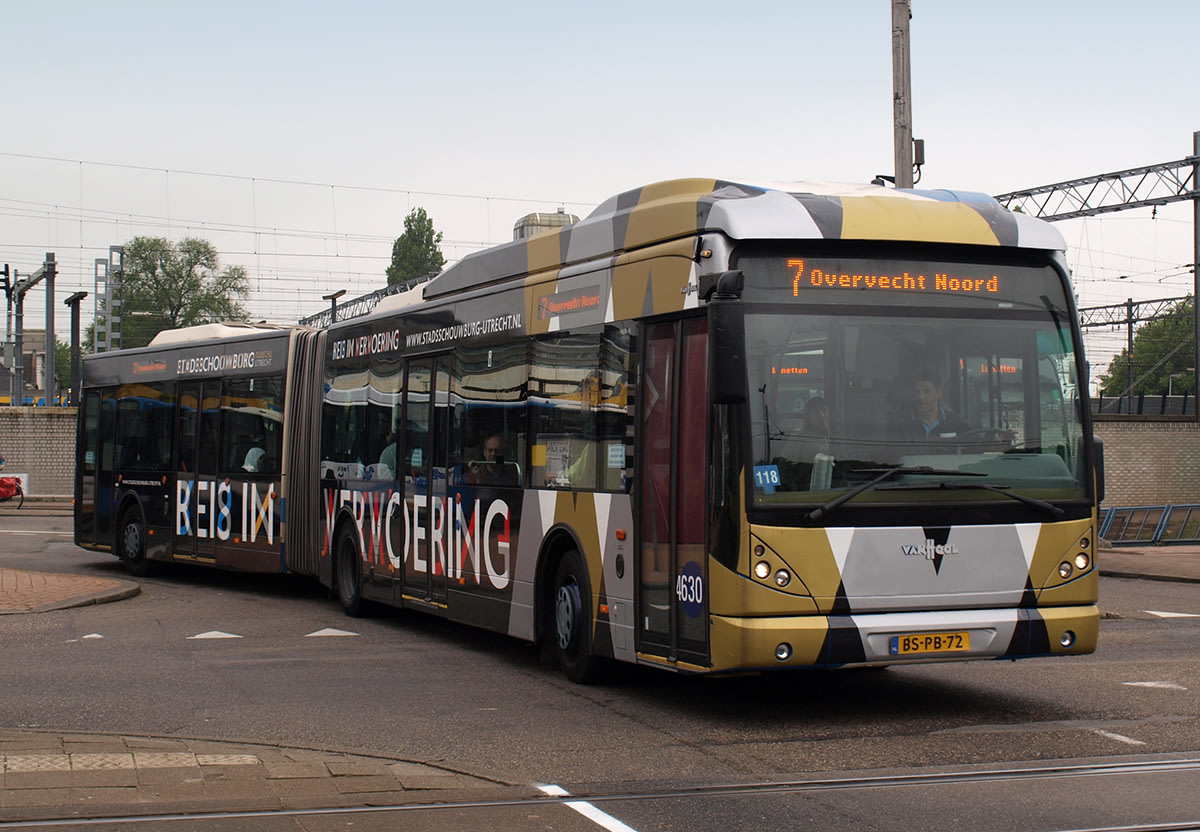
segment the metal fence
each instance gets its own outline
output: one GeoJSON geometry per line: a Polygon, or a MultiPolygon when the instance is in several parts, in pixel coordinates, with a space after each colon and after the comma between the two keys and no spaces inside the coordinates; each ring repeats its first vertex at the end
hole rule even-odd
{"type": "Polygon", "coordinates": [[[1185,505],[1168,505],[1110,508],[1101,510],[1099,535],[1115,546],[1126,545],[1160,545],[1200,543],[1200,504],[1185,505]]]}
{"type": "Polygon", "coordinates": [[[1165,415],[1196,416],[1196,397],[1189,394],[1163,395],[1137,394],[1133,396],[1114,397],[1100,395],[1091,398],[1092,414],[1115,415],[1161,416],[1165,415]]]}

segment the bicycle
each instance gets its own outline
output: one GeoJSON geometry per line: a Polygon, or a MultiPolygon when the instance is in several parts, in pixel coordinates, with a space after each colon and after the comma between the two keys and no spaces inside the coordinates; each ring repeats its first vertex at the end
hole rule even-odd
{"type": "Polygon", "coordinates": [[[15,500],[17,509],[23,507],[24,494],[19,477],[5,476],[0,476],[0,502],[15,500]]]}

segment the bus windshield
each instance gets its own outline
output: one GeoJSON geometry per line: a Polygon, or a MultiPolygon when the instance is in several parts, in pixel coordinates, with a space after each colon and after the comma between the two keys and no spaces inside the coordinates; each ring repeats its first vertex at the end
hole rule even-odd
{"type": "Polygon", "coordinates": [[[773,256],[743,258],[739,264],[746,276],[744,297],[754,503],[822,505],[883,475],[858,501],[1042,500],[1086,499],[1078,370],[1063,282],[1053,267],[773,256]]]}

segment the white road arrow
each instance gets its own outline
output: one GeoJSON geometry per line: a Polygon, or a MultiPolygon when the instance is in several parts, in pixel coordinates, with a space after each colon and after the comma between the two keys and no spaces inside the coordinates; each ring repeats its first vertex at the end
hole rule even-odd
{"type": "Polygon", "coordinates": [[[355,636],[360,635],[356,633],[333,628],[324,628],[324,629],[316,631],[305,636],[306,638],[311,637],[336,637],[355,636]]]}

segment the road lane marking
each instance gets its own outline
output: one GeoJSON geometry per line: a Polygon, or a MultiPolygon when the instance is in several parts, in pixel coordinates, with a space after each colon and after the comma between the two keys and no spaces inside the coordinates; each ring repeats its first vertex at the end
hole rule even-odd
{"type": "Polygon", "coordinates": [[[326,628],[307,634],[304,638],[317,637],[346,637],[359,635],[358,633],[332,628],[326,628]]]}
{"type": "Polygon", "coordinates": [[[1165,681],[1146,681],[1144,682],[1124,682],[1123,684],[1127,686],[1133,686],[1149,688],[1164,689],[1186,691],[1187,688],[1177,683],[1165,681]]]}
{"type": "MultiPolygon", "coordinates": [[[[603,828],[613,832],[637,832],[633,828],[584,801],[564,801],[563,805],[567,806],[603,828]]],[[[569,793],[557,785],[547,784],[538,786],[539,790],[548,796],[557,797],[570,797],[569,793]]]]}
{"type": "Polygon", "coordinates": [[[1133,746],[1141,746],[1147,743],[1129,737],[1100,729],[1095,729],[1095,733],[1104,737],[1133,746]]]}
{"type": "Polygon", "coordinates": [[[1166,611],[1144,610],[1145,613],[1162,618],[1200,618],[1200,614],[1174,612],[1166,611]]]}
{"type": "Polygon", "coordinates": [[[217,631],[210,631],[208,632],[187,637],[187,640],[231,639],[239,639],[243,636],[217,631]]]}

